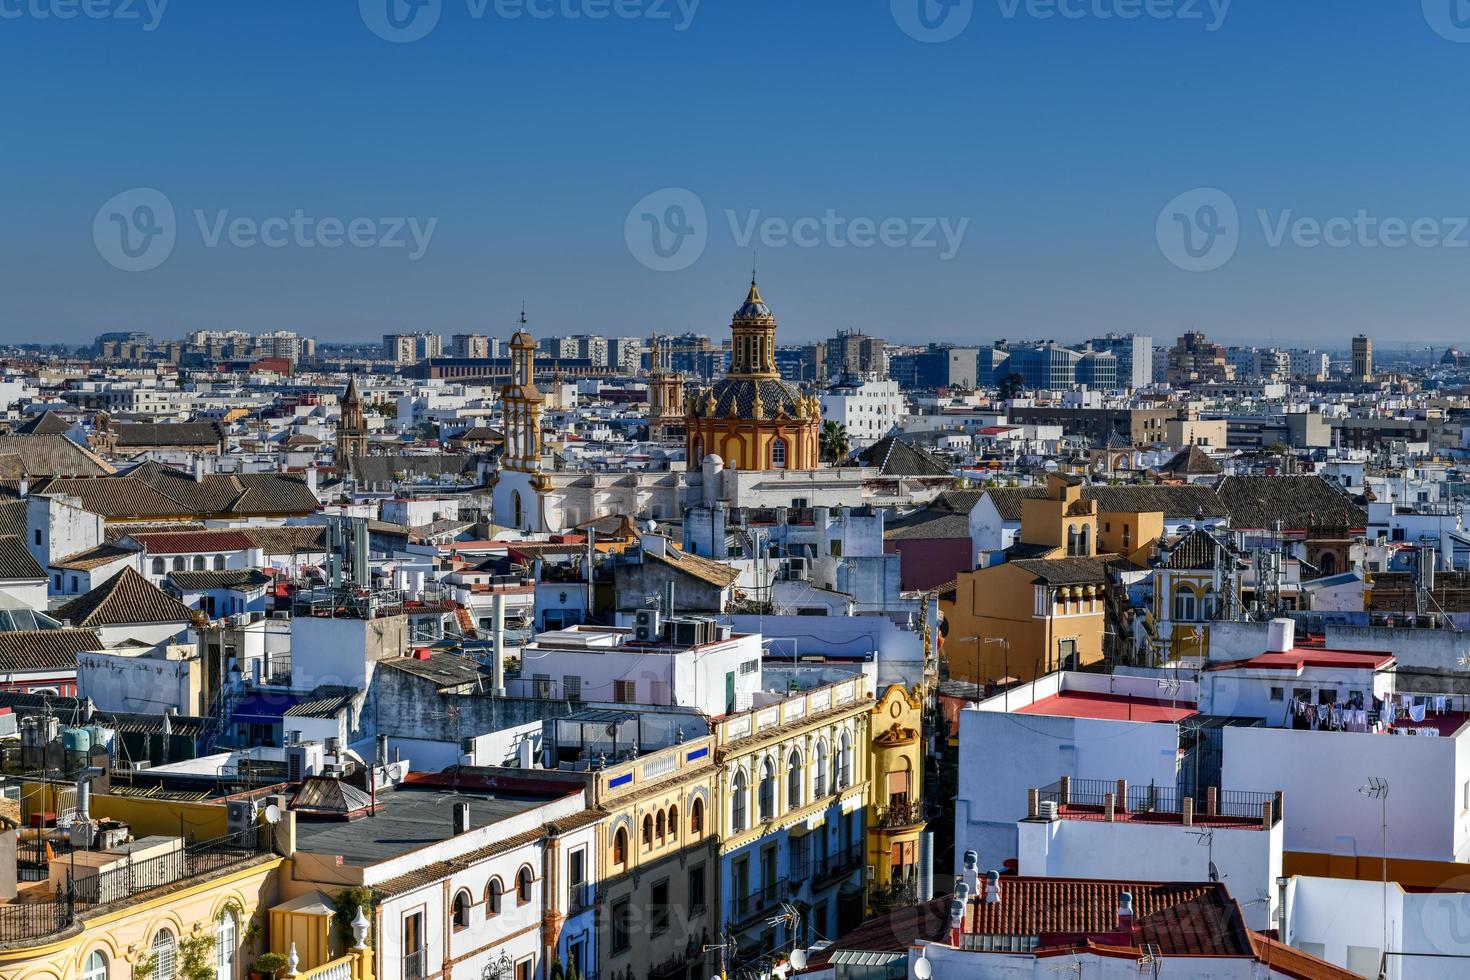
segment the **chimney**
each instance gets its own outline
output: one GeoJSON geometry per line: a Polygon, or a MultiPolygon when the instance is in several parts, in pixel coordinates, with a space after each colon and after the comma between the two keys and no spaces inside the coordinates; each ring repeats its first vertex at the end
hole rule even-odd
{"type": "Polygon", "coordinates": [[[970,894],[979,894],[978,881],[978,853],[974,850],[967,850],[963,855],[964,880],[970,894]]]}
{"type": "Polygon", "coordinates": [[[998,904],[1001,899],[999,876],[998,871],[992,871],[987,872],[984,896],[986,904],[998,904]]]}
{"type": "Polygon", "coordinates": [[[470,808],[468,802],[456,802],[453,807],[453,832],[455,836],[463,835],[470,830],[470,808]]]}
{"type": "Polygon", "coordinates": [[[969,891],[965,883],[961,882],[956,885],[954,897],[951,903],[950,914],[951,945],[957,948],[961,946],[965,912],[968,904],[969,891]]]}
{"type": "Polygon", "coordinates": [[[1118,919],[1118,932],[1132,932],[1134,920],[1133,897],[1130,891],[1122,891],[1119,896],[1118,919]]]}
{"type": "Polygon", "coordinates": [[[924,831],[919,837],[918,848],[917,894],[918,901],[927,902],[933,900],[933,831],[924,831]]]}

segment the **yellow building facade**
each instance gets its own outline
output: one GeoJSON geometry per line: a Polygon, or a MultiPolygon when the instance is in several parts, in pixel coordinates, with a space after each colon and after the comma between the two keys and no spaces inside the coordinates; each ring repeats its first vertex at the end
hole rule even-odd
{"type": "Polygon", "coordinates": [[[870,709],[870,763],[872,799],[869,815],[867,866],[872,869],[868,886],[870,915],[914,901],[919,864],[919,840],[926,827],[923,777],[926,754],[923,734],[924,702],[923,690],[909,691],[900,685],[891,686],[870,709]]]}

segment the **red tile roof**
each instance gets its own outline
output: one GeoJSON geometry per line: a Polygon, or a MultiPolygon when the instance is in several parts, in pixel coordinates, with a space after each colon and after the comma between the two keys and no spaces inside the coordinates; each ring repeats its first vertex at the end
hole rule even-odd
{"type": "Polygon", "coordinates": [[[151,555],[247,551],[254,547],[254,541],[246,532],[237,530],[221,529],[175,533],[149,533],[134,535],[134,539],[151,555]]]}
{"type": "Polygon", "coordinates": [[[1251,939],[1239,907],[1221,882],[1143,882],[1037,877],[1002,877],[999,902],[985,902],[982,896],[970,899],[962,929],[970,935],[1038,937],[1042,946],[1074,946],[1091,940],[1117,946],[1123,936],[1118,923],[1119,897],[1125,892],[1132,894],[1134,915],[1131,946],[1154,944],[1164,955],[1252,955],[1251,939]]]}
{"type": "Polygon", "coordinates": [[[1073,691],[1064,691],[1018,709],[1013,713],[1022,714],[1112,720],[1127,720],[1139,722],[1178,722],[1197,713],[1194,703],[1111,694],[1073,691]]]}

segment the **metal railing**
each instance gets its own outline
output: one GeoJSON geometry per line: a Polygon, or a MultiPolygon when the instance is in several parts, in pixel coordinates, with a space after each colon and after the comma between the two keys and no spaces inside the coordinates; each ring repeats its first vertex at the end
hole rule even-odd
{"type": "Polygon", "coordinates": [[[1154,815],[1171,820],[1185,813],[1186,801],[1195,820],[1221,819],[1261,822],[1270,805],[1271,826],[1281,822],[1284,802],[1282,793],[1206,789],[1191,796],[1171,786],[1121,784],[1103,780],[1071,780],[1068,785],[1058,782],[1037,790],[1037,804],[1054,803],[1067,819],[1107,820],[1107,804],[1112,803],[1115,816],[1136,820],[1154,815]]]}
{"type": "Polygon", "coordinates": [[[427,967],[427,949],[420,949],[412,952],[405,953],[402,958],[402,980],[425,980],[428,974],[427,967]]]}
{"type": "Polygon", "coordinates": [[[909,800],[877,808],[874,820],[875,825],[880,828],[889,829],[911,827],[925,822],[925,815],[922,801],[909,800]]]}
{"type": "Polygon", "coordinates": [[[786,898],[788,879],[782,878],[764,884],[745,894],[735,896],[734,915],[737,921],[743,921],[763,915],[775,909],[786,898]]]}
{"type": "Polygon", "coordinates": [[[812,863],[812,878],[819,883],[824,883],[849,873],[862,865],[865,859],[865,849],[863,844],[854,844],[828,855],[818,856],[812,863]]]}
{"type": "Polygon", "coordinates": [[[100,873],[77,879],[68,870],[66,884],[57,883],[53,898],[38,902],[21,902],[0,907],[0,943],[19,942],[44,938],[69,927],[85,912],[112,904],[133,900],[142,893],[233,867],[253,860],[262,853],[253,830],[245,834],[189,844],[177,851],[140,861],[127,860],[100,873]]]}

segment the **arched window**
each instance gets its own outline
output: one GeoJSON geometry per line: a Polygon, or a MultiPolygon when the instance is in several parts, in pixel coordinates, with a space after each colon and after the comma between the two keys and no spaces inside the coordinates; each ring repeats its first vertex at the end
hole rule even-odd
{"type": "Polygon", "coordinates": [[[84,964],[82,976],[82,980],[108,980],[108,961],[106,955],[100,950],[90,954],[84,964]]]}
{"type": "Polygon", "coordinates": [[[166,571],[166,565],[164,559],[155,557],[151,563],[152,574],[162,576],[166,571]]]}
{"type": "Polygon", "coordinates": [[[627,848],[628,842],[626,828],[619,828],[615,834],[613,848],[613,860],[615,864],[621,865],[626,863],[627,859],[627,848]]]}
{"type": "Polygon", "coordinates": [[[696,797],[691,806],[691,817],[690,830],[691,834],[696,836],[701,835],[704,831],[704,804],[701,798],[696,797]]]}
{"type": "Polygon", "coordinates": [[[234,980],[236,975],[237,939],[237,923],[233,912],[227,909],[221,911],[216,921],[215,949],[216,975],[221,980],[234,980]]]}
{"type": "Polygon", "coordinates": [[[1337,563],[1336,554],[1329,552],[1321,554],[1320,561],[1321,572],[1324,578],[1336,574],[1337,563]]]}
{"type": "MultiPolygon", "coordinates": [[[[487,885],[485,901],[487,918],[498,915],[502,908],[504,885],[498,877],[492,877],[487,885]]],[[[615,841],[615,850],[617,845],[615,841]]]]}
{"type": "Polygon", "coordinates": [[[819,739],[816,746],[813,769],[814,785],[814,798],[820,798],[827,795],[827,769],[829,762],[829,757],[828,747],[825,739],[819,739]]]}
{"type": "Polygon", "coordinates": [[[1173,620],[1184,622],[1191,622],[1196,620],[1196,595],[1191,587],[1181,584],[1175,589],[1173,607],[1173,620]]]}
{"type": "Polygon", "coordinates": [[[794,748],[787,758],[787,809],[796,809],[803,804],[804,777],[801,753],[794,748]]]}
{"type": "Polygon", "coordinates": [[[676,804],[670,807],[668,814],[668,833],[671,840],[677,840],[679,833],[679,812],[676,804]]]}
{"type": "Polygon", "coordinates": [[[1075,525],[1068,525],[1066,552],[1068,556],[1076,556],[1078,553],[1078,533],[1075,525]]]}
{"type": "Polygon", "coordinates": [[[645,815],[642,826],[642,842],[645,849],[651,848],[653,842],[654,826],[654,822],[651,815],[645,815]]]}
{"type": "Polygon", "coordinates": [[[655,832],[657,838],[661,841],[666,837],[666,817],[664,811],[659,811],[656,817],[655,832]]]}
{"type": "Polygon", "coordinates": [[[514,491],[512,495],[513,519],[512,526],[518,528],[522,525],[522,500],[519,491],[514,491]]]}
{"type": "Polygon", "coordinates": [[[151,943],[150,952],[156,964],[149,980],[175,980],[176,972],[176,943],[174,933],[167,928],[162,928],[154,936],[151,943]]]}
{"type": "Polygon", "coordinates": [[[213,560],[213,569],[217,571],[225,570],[226,566],[226,559],[224,555],[216,555],[213,560]]]}
{"type": "Polygon", "coordinates": [[[851,784],[852,776],[852,749],[851,738],[848,732],[842,731],[839,740],[839,746],[836,763],[836,771],[835,788],[839,791],[845,789],[851,784]]]}
{"type": "Polygon", "coordinates": [[[456,931],[468,928],[470,924],[470,913],[472,902],[469,892],[461,889],[454,897],[452,908],[452,926],[456,931]]]}
{"type": "Polygon", "coordinates": [[[775,788],[776,778],[773,764],[769,757],[762,762],[760,778],[758,786],[758,819],[763,823],[772,820],[775,815],[775,788]]]}
{"type": "Polygon", "coordinates": [[[1081,529],[1079,537],[1078,555],[1083,557],[1090,556],[1091,552],[1091,527],[1085,524],[1081,529]]]}
{"type": "Polygon", "coordinates": [[[772,462],[773,468],[781,469],[786,467],[787,463],[787,445],[785,440],[777,438],[772,442],[772,462]]]}
{"type": "Polygon", "coordinates": [[[202,571],[206,570],[206,560],[204,556],[200,555],[195,555],[192,560],[192,571],[202,571]]]}
{"type": "Polygon", "coordinates": [[[1219,594],[1211,587],[1206,589],[1203,597],[1201,609],[1201,618],[1207,621],[1214,620],[1219,615],[1219,594]]]}
{"type": "Polygon", "coordinates": [[[517,905],[525,905],[531,901],[533,878],[533,872],[529,866],[524,866],[518,871],[516,881],[517,905]]]}
{"type": "Polygon", "coordinates": [[[732,781],[731,796],[732,816],[731,814],[732,831],[738,833],[746,830],[747,814],[747,781],[743,771],[738,771],[732,781]]]}
{"type": "Polygon", "coordinates": [[[185,559],[181,556],[175,556],[172,562],[172,571],[182,571],[186,570],[185,559]]]}

